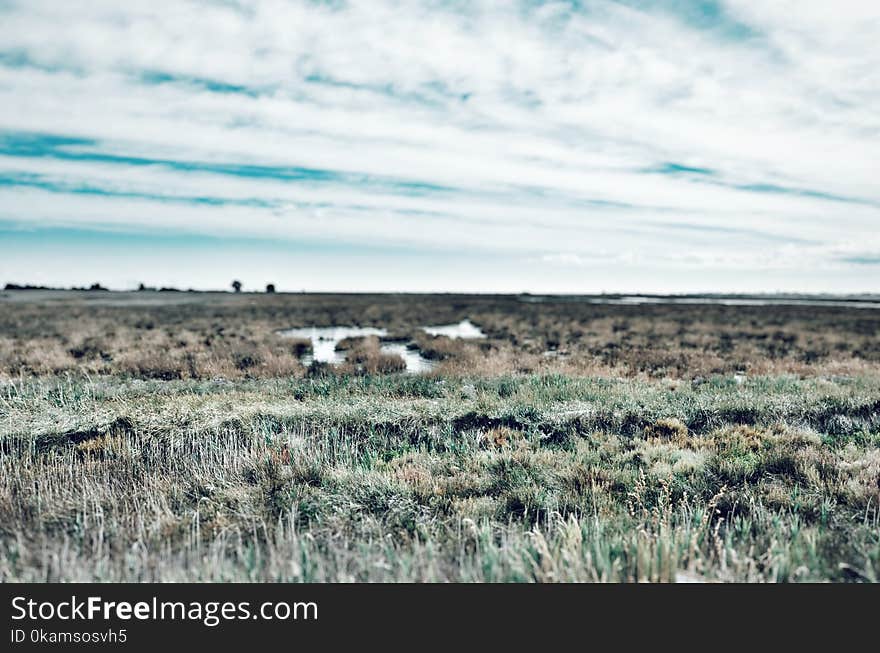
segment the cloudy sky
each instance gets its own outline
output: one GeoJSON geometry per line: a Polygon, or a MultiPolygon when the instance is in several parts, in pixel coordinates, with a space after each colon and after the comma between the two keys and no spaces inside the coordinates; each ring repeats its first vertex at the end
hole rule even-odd
{"type": "Polygon", "coordinates": [[[235,276],[254,289],[270,281],[287,290],[432,290],[567,292],[806,291],[880,291],[880,4],[873,0],[591,0],[562,2],[462,1],[125,0],[0,0],[0,280],[64,285],[98,282],[120,289],[144,283],[222,289],[235,276]]]}

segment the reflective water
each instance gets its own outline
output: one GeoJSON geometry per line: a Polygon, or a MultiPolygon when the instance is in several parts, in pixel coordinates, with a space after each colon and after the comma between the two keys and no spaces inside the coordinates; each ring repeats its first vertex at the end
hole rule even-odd
{"type": "Polygon", "coordinates": [[[430,335],[439,336],[445,336],[454,339],[466,339],[485,338],[486,336],[479,327],[472,323],[468,318],[456,324],[426,326],[421,329],[430,335]]]}
{"type": "Polygon", "coordinates": [[[600,297],[556,296],[521,296],[518,300],[528,303],[563,302],[579,302],[595,304],[624,305],[667,304],[743,306],[795,306],[840,307],[870,309],[880,308],[880,302],[861,300],[784,297],[777,298],[767,297],[664,297],[632,295],[628,296],[600,297]]]}
{"type": "Polygon", "coordinates": [[[381,351],[385,353],[399,355],[406,363],[406,371],[409,373],[420,373],[429,371],[434,368],[435,363],[423,357],[417,349],[412,349],[403,343],[388,343],[381,346],[381,351]]]}
{"type": "MultiPolygon", "coordinates": [[[[310,327],[286,329],[278,332],[281,336],[310,340],[313,352],[302,356],[301,361],[306,365],[318,362],[336,365],[346,361],[346,351],[337,351],[337,347],[343,339],[370,336],[374,335],[382,338],[388,335],[387,329],[372,327],[331,326],[327,327],[310,327]]],[[[423,357],[413,342],[382,342],[380,350],[385,353],[400,356],[406,364],[406,372],[415,374],[431,371],[436,363],[423,357]]],[[[426,326],[421,328],[430,335],[468,339],[483,338],[487,336],[474,324],[466,319],[456,324],[426,326]]]]}
{"type": "Polygon", "coordinates": [[[336,347],[340,341],[346,338],[361,337],[373,335],[381,337],[387,335],[387,330],[369,327],[333,326],[331,327],[311,327],[290,329],[279,332],[283,336],[310,340],[312,345],[312,354],[303,357],[302,362],[307,365],[314,361],[335,364],[343,362],[345,358],[344,352],[336,351],[336,347]]]}
{"type": "MultiPolygon", "coordinates": [[[[335,349],[343,339],[375,335],[381,338],[389,334],[386,329],[372,327],[333,326],[329,327],[311,327],[287,329],[279,332],[281,336],[311,340],[312,352],[301,357],[302,364],[308,365],[318,362],[335,365],[344,362],[346,358],[346,352],[335,349]]],[[[430,371],[434,366],[433,362],[423,357],[417,348],[409,347],[411,343],[391,342],[382,344],[380,348],[382,352],[400,356],[406,364],[406,373],[420,373],[430,371]]]]}

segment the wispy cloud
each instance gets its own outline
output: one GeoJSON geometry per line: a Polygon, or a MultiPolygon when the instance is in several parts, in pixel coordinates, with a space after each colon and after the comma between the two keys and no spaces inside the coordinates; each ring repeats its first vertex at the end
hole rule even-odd
{"type": "MultiPolygon", "coordinates": [[[[565,2],[438,2],[150,1],[67,3],[25,0],[0,3],[0,222],[29,228],[124,229],[296,243],[336,241],[356,246],[434,251],[426,276],[455,251],[483,252],[487,260],[520,260],[548,290],[558,269],[627,268],[631,283],[680,289],[679,270],[700,270],[720,287],[736,287],[741,269],[767,272],[749,285],[819,287],[824,274],[845,290],[866,289],[865,268],[880,256],[880,147],[880,9],[873,3],[849,0],[832,5],[822,0],[638,0],[565,2]],[[772,276],[783,269],[799,276],[772,276]]],[[[529,279],[509,279],[517,268],[481,266],[471,288],[528,290],[529,279]]]]}

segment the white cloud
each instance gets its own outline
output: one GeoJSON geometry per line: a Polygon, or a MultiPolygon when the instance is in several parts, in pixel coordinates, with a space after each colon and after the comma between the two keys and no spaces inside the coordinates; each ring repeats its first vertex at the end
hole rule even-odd
{"type": "Polygon", "coordinates": [[[293,239],[318,238],[450,248],[475,246],[499,252],[518,252],[537,264],[579,266],[607,255],[620,267],[644,262],[666,270],[685,264],[708,270],[727,266],[814,271],[830,266],[864,274],[854,259],[874,256],[880,207],[876,170],[880,169],[880,9],[875,3],[807,1],[728,0],[712,25],[697,26],[689,16],[634,3],[588,1],[581,11],[561,3],[304,2],[58,2],[30,0],[0,6],[0,128],[10,134],[33,132],[95,139],[96,144],[64,147],[64,153],[230,164],[226,172],[164,165],[131,165],[105,157],[48,156],[7,151],[0,159],[0,220],[31,224],[108,225],[293,239]],[[239,165],[302,167],[329,171],[330,182],[230,174],[239,165]],[[661,174],[665,163],[706,170],[661,174]],[[59,192],[84,187],[116,195],[59,192]],[[404,192],[408,184],[424,184],[423,192],[404,192]],[[22,174],[44,187],[21,186],[22,174]],[[226,205],[186,202],[205,197],[226,205]],[[858,255],[846,255],[852,243],[860,243],[858,255]]]}

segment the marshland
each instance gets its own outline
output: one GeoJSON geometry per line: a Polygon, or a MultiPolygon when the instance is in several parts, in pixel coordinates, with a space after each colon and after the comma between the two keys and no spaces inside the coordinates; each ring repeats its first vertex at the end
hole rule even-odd
{"type": "Polygon", "coordinates": [[[765,304],[594,302],[579,298],[477,295],[351,295],[10,290],[0,294],[0,578],[4,581],[456,581],[545,582],[585,581],[878,581],[880,564],[880,309],[847,303],[765,304]],[[333,340],[332,358],[319,360],[310,330],[327,327],[360,329],[333,340]],[[415,370],[401,354],[416,356],[430,364],[415,370]]]}

